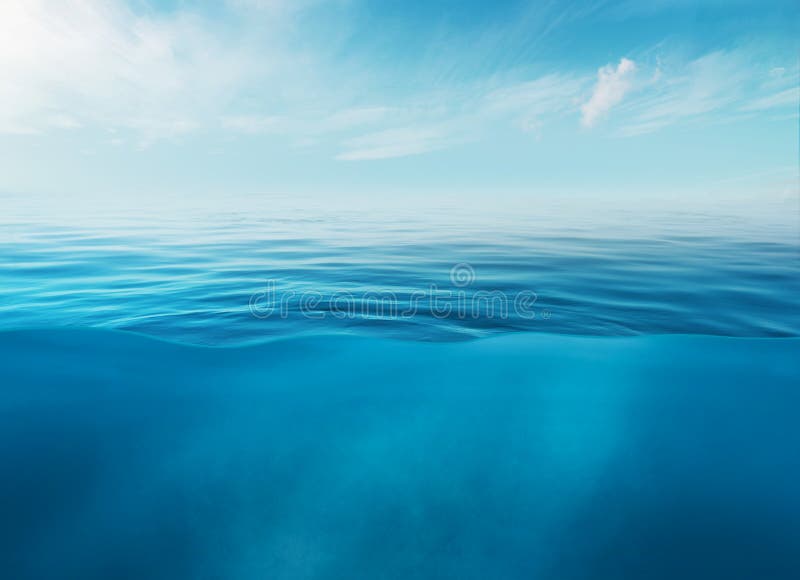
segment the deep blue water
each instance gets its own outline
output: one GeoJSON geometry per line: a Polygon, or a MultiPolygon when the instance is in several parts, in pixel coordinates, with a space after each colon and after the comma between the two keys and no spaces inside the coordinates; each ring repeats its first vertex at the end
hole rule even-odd
{"type": "Polygon", "coordinates": [[[794,579],[800,569],[800,447],[799,339],[664,336],[608,338],[521,334],[468,342],[428,343],[359,337],[304,337],[245,348],[188,347],[106,330],[1,332],[0,401],[0,563],[7,578],[177,578],[288,579],[305,578],[614,579],[794,579]]]}
{"type": "Polygon", "coordinates": [[[0,565],[3,578],[326,579],[378,578],[541,579],[793,579],[800,576],[800,267],[796,202],[768,208],[584,208],[573,202],[539,207],[463,211],[445,207],[392,210],[289,208],[263,204],[236,211],[197,205],[127,208],[64,205],[57,210],[17,197],[0,212],[0,565]]]}

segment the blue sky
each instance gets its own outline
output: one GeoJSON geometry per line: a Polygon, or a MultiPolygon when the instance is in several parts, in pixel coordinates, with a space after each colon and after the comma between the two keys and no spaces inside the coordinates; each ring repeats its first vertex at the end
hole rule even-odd
{"type": "Polygon", "coordinates": [[[119,196],[144,193],[338,195],[355,192],[379,196],[457,194],[486,200],[507,192],[523,196],[595,192],[599,195],[702,194],[723,196],[734,190],[759,195],[797,195],[800,5],[787,1],[686,0],[550,2],[496,1],[233,0],[214,2],[123,0],[7,0],[0,5],[0,170],[2,191],[119,196]]]}

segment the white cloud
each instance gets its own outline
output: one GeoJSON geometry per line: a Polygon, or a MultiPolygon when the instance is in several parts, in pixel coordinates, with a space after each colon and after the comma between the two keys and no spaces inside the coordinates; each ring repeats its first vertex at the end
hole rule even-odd
{"type": "Polygon", "coordinates": [[[793,87],[774,94],[759,98],[752,101],[743,106],[741,110],[748,111],[756,111],[789,106],[796,108],[800,102],[800,88],[793,87]]]}
{"type": "Polygon", "coordinates": [[[166,15],[136,14],[119,0],[7,0],[0,3],[0,132],[42,132],[53,129],[91,125],[107,128],[128,128],[141,133],[146,140],[180,133],[198,125],[204,117],[224,104],[252,69],[256,61],[228,41],[212,33],[209,23],[182,12],[166,15]]]}
{"type": "Polygon", "coordinates": [[[386,107],[359,107],[355,108],[347,108],[324,117],[315,123],[317,130],[323,132],[341,131],[355,127],[376,123],[386,119],[389,114],[393,112],[393,109],[386,107]]]}
{"type": "Polygon", "coordinates": [[[544,120],[576,109],[579,97],[587,85],[587,79],[561,74],[550,74],[537,79],[494,90],[487,95],[485,105],[486,113],[490,115],[513,115],[518,126],[525,132],[538,131],[544,120]]]}
{"type": "Polygon", "coordinates": [[[357,79],[350,75],[347,86],[331,87],[325,67],[290,39],[302,32],[292,25],[304,9],[322,0],[229,0],[229,7],[242,12],[230,25],[203,17],[184,8],[161,14],[140,4],[137,12],[124,0],[0,0],[0,134],[33,134],[70,129],[128,130],[133,134],[129,140],[140,145],[202,129],[221,130],[232,133],[281,135],[298,142],[313,141],[317,136],[375,124],[391,111],[384,107],[352,107],[350,94],[358,95],[357,79]]]}
{"type": "Polygon", "coordinates": [[[615,68],[611,63],[598,70],[598,78],[590,99],[581,107],[582,117],[582,124],[587,127],[593,126],[598,120],[606,115],[612,107],[620,103],[625,95],[631,89],[633,76],[636,70],[635,62],[623,57],[615,68]]]}
{"type": "Polygon", "coordinates": [[[347,161],[384,159],[410,156],[424,153],[444,148],[451,143],[441,129],[431,128],[408,127],[385,130],[350,139],[344,143],[346,150],[335,158],[347,161]]]}
{"type": "Polygon", "coordinates": [[[298,146],[308,146],[316,143],[321,136],[341,133],[358,128],[373,125],[385,120],[392,109],[384,107],[359,107],[355,108],[347,108],[331,113],[316,112],[310,113],[297,113],[292,116],[245,115],[226,116],[222,118],[223,129],[239,133],[255,135],[265,134],[278,135],[289,138],[298,146]]]}
{"type": "Polygon", "coordinates": [[[675,62],[667,66],[663,73],[639,92],[637,98],[620,107],[620,114],[625,117],[626,123],[617,133],[624,137],[649,133],[677,123],[704,123],[724,121],[743,117],[744,113],[797,104],[798,91],[796,87],[786,88],[794,84],[791,75],[775,74],[775,68],[767,68],[759,62],[758,53],[746,48],[733,51],[717,51],[709,53],[688,62],[675,62]]]}
{"type": "Polygon", "coordinates": [[[624,130],[632,134],[636,133],[637,127],[653,130],[679,121],[698,117],[720,109],[737,99],[741,90],[740,86],[750,73],[742,64],[725,52],[714,52],[703,56],[666,75],[641,99],[633,107],[636,119],[632,126],[624,130]]]}
{"type": "Polygon", "coordinates": [[[279,116],[249,115],[236,115],[232,116],[227,116],[222,118],[222,125],[224,129],[249,134],[280,133],[285,120],[279,116]]]}
{"type": "Polygon", "coordinates": [[[233,8],[245,10],[257,10],[264,11],[272,15],[297,11],[305,9],[322,0],[227,0],[227,4],[233,8]]]}

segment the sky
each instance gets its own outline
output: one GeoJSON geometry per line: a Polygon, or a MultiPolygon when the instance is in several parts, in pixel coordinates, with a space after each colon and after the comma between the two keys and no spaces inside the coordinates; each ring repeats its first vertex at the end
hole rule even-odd
{"type": "Polygon", "coordinates": [[[532,199],[542,195],[646,196],[651,195],[797,195],[800,7],[796,1],[682,0],[549,2],[445,0],[232,0],[209,2],[170,0],[1,0],[0,5],[0,192],[45,194],[66,199],[85,194],[111,197],[174,193],[222,197],[239,193],[258,195],[313,195],[337,199],[354,192],[377,197],[454,195],[489,201],[505,193],[532,199]]]}

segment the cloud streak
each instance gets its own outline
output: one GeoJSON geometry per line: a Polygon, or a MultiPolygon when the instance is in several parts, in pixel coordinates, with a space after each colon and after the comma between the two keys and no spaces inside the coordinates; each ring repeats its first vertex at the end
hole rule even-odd
{"type": "Polygon", "coordinates": [[[562,74],[549,74],[534,80],[515,84],[491,91],[486,97],[484,105],[486,114],[498,116],[511,115],[515,120],[517,126],[525,131],[542,126],[545,122],[574,112],[581,96],[589,82],[587,78],[560,73],[562,74]]]}
{"type": "Polygon", "coordinates": [[[412,156],[442,149],[452,144],[445,132],[436,128],[406,127],[385,130],[350,139],[344,143],[345,151],[337,155],[336,159],[344,161],[356,161],[385,159],[412,156]]]}
{"type": "Polygon", "coordinates": [[[742,107],[742,111],[759,111],[783,107],[797,107],[800,102],[800,87],[792,87],[774,94],[759,98],[753,100],[742,107]]]}
{"type": "Polygon", "coordinates": [[[665,70],[658,69],[654,79],[637,93],[637,97],[621,108],[620,113],[623,118],[623,125],[617,134],[624,137],[644,135],[677,124],[702,124],[742,118],[744,114],[784,107],[797,106],[798,91],[796,87],[786,88],[786,84],[793,84],[793,75],[775,74],[758,63],[758,58],[745,48],[734,51],[713,51],[688,62],[672,66],[665,70]]]}
{"type": "Polygon", "coordinates": [[[243,86],[247,79],[258,75],[261,67],[255,56],[213,27],[210,22],[184,12],[171,14],[135,13],[124,2],[92,0],[11,0],[0,5],[0,132],[40,133],[48,130],[65,128],[64,119],[72,119],[66,126],[92,125],[107,129],[128,128],[152,139],[179,134],[198,126],[225,106],[243,86]]]}

